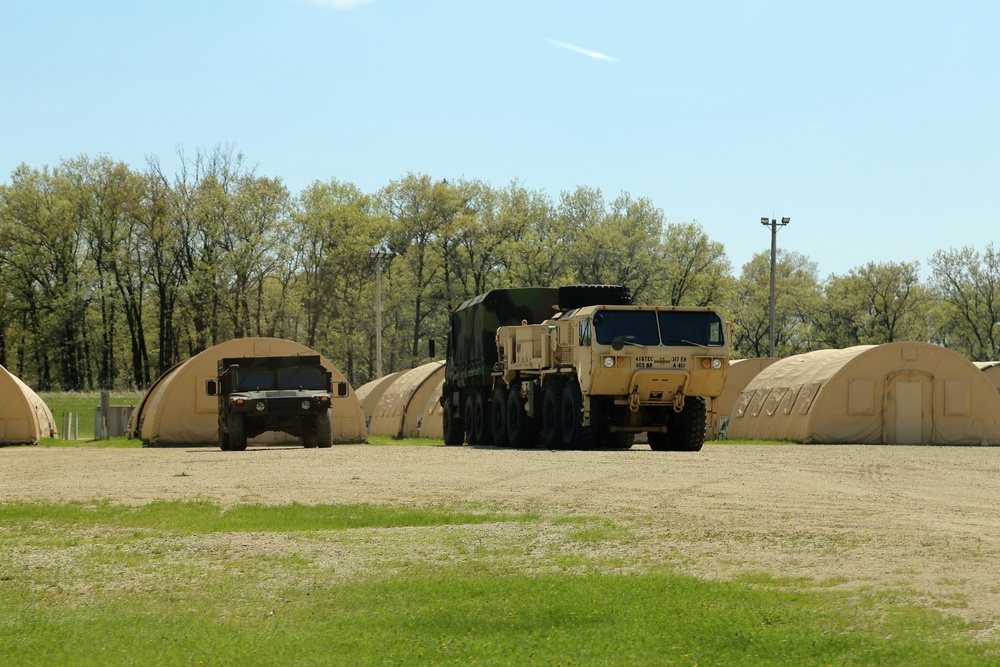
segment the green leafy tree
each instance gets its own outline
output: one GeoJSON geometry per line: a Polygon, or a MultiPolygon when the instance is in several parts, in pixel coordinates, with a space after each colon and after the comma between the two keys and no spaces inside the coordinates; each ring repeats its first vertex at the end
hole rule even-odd
{"type": "Polygon", "coordinates": [[[937,316],[938,327],[937,336],[949,347],[975,360],[990,361],[1000,358],[1000,254],[991,243],[981,252],[970,247],[937,251],[931,259],[932,284],[939,294],[945,307],[937,316]]]}
{"type": "Polygon", "coordinates": [[[660,268],[663,283],[659,290],[657,301],[676,306],[722,306],[733,294],[734,282],[731,276],[731,264],[726,256],[723,243],[712,241],[698,222],[669,224],[663,234],[660,268]]]}
{"type": "MultiPolygon", "coordinates": [[[[822,296],[817,276],[817,265],[801,254],[779,249],[776,255],[775,353],[779,358],[815,349],[812,329],[809,324],[816,310],[822,306],[822,296]]],[[[744,267],[740,277],[736,282],[733,300],[727,311],[731,313],[735,326],[735,356],[762,357],[769,355],[770,291],[770,251],[757,253],[744,267]]]]}
{"type": "Polygon", "coordinates": [[[905,340],[927,341],[929,337],[928,323],[929,290],[920,283],[919,263],[899,263],[890,262],[881,264],[871,263],[851,270],[846,276],[831,276],[826,287],[826,307],[817,311],[814,330],[817,340],[830,347],[846,347],[862,344],[879,344],[905,340]]]}

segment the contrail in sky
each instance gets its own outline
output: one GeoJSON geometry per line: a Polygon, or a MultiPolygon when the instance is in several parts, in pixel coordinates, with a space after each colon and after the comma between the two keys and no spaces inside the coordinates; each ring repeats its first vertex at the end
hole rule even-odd
{"type": "Polygon", "coordinates": [[[579,53],[583,54],[592,58],[616,63],[621,61],[616,58],[603,53],[591,50],[563,42],[552,40],[546,40],[550,43],[559,47],[579,53]]]}

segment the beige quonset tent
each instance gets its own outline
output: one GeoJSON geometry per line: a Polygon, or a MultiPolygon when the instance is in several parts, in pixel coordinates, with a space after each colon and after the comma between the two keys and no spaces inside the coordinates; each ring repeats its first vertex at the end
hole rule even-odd
{"type": "MultiPolygon", "coordinates": [[[[217,423],[218,415],[217,398],[206,394],[206,380],[216,377],[218,360],[229,357],[246,357],[314,355],[319,353],[294,341],[275,338],[240,338],[217,345],[177,365],[162,375],[147,392],[133,414],[129,427],[129,434],[142,439],[144,443],[155,445],[190,443],[216,443],[218,439],[217,423]]],[[[362,442],[365,438],[364,419],[357,396],[352,390],[346,397],[334,397],[332,404],[332,421],[333,441],[337,443],[362,442]]],[[[250,441],[257,444],[295,440],[286,434],[266,433],[250,441]]],[[[328,359],[321,357],[322,365],[332,373],[334,383],[342,382],[346,379],[328,359]]]]}
{"type": "Polygon", "coordinates": [[[377,403],[369,423],[369,434],[387,435],[395,438],[416,437],[418,433],[418,424],[422,421],[429,398],[439,381],[443,379],[445,366],[444,361],[433,361],[402,373],[386,389],[377,403]]]}
{"type": "Polygon", "coordinates": [[[760,371],[774,363],[778,359],[769,357],[732,360],[731,359],[723,391],[718,397],[709,400],[708,418],[706,428],[706,439],[710,440],[720,437],[722,423],[727,421],[734,405],[745,387],[760,371]]]}
{"type": "Polygon", "coordinates": [[[0,445],[17,444],[37,444],[40,438],[57,438],[57,430],[51,411],[38,395],[18,378],[0,366],[0,445]]]}
{"type": "Polygon", "coordinates": [[[987,362],[972,362],[982,371],[983,371],[992,384],[1000,390],[1000,361],[989,361],[987,362]]]}
{"type": "Polygon", "coordinates": [[[360,402],[361,408],[367,423],[370,422],[371,417],[379,401],[386,390],[404,371],[399,371],[394,373],[378,378],[367,383],[358,388],[355,392],[360,402]]]}
{"type": "Polygon", "coordinates": [[[876,346],[861,346],[838,350],[822,350],[780,360],[760,372],[742,392],[729,418],[728,437],[732,439],[788,440],[803,443],[870,443],[953,445],[964,444],[1000,444],[1000,392],[994,391],[985,375],[963,356],[941,347],[923,343],[900,342],[876,346]]]}
{"type": "Polygon", "coordinates": [[[424,438],[430,438],[443,439],[443,408],[440,402],[443,389],[444,378],[442,377],[437,383],[434,388],[423,411],[423,416],[418,425],[418,436],[424,438]]]}

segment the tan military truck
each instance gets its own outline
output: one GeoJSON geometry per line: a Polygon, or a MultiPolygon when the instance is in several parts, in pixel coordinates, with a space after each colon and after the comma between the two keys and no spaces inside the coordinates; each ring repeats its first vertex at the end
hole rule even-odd
{"type": "Polygon", "coordinates": [[[621,305],[591,305],[560,313],[542,323],[501,326],[496,331],[497,358],[491,413],[493,441],[498,445],[533,446],[540,431],[541,445],[553,449],[630,448],[637,433],[646,432],[651,449],[669,451],[700,451],[705,440],[706,398],[721,394],[728,370],[732,329],[712,308],[621,305]]]}

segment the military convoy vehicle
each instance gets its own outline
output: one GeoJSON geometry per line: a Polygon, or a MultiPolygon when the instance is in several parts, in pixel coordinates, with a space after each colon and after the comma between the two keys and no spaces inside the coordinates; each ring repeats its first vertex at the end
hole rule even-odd
{"type": "Polygon", "coordinates": [[[448,344],[446,377],[442,394],[444,437],[446,445],[472,444],[559,449],[630,448],[636,434],[645,432],[653,450],[699,451],[705,442],[706,398],[721,394],[730,362],[731,328],[712,308],[634,306],[627,288],[619,286],[589,285],[558,288],[497,289],[468,301],[453,312],[448,344]]]}
{"type": "MultiPolygon", "coordinates": [[[[248,439],[269,431],[283,432],[301,439],[306,448],[329,448],[332,443],[331,402],[334,398],[332,374],[324,368],[318,355],[224,358],[218,361],[218,378],[206,380],[206,394],[218,397],[218,430],[220,449],[228,451],[242,451],[246,449],[248,439]]],[[[349,388],[346,382],[338,382],[335,397],[347,397],[349,388]]]]}

